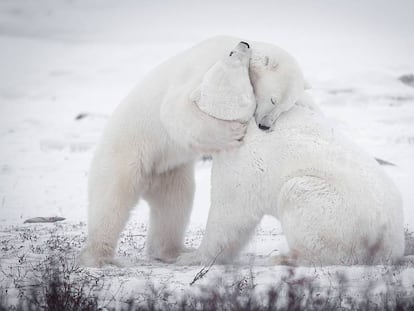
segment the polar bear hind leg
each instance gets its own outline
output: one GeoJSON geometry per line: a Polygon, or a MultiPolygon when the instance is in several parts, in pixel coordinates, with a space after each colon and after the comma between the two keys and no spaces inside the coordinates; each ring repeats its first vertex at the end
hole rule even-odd
{"type": "Polygon", "coordinates": [[[299,176],[291,179],[285,183],[281,190],[278,202],[278,215],[290,249],[290,253],[272,259],[273,264],[302,265],[352,264],[359,262],[361,255],[357,247],[359,243],[354,240],[355,236],[353,233],[355,225],[352,220],[357,215],[349,215],[350,210],[344,202],[342,194],[332,184],[321,178],[313,176],[299,176]]]}
{"type": "Polygon", "coordinates": [[[90,171],[89,182],[88,232],[88,237],[86,245],[78,257],[79,263],[86,266],[93,266],[98,267],[108,264],[116,263],[113,258],[119,237],[129,217],[130,210],[136,205],[139,197],[137,169],[130,163],[134,163],[132,153],[130,162],[125,155],[105,153],[101,153],[94,161],[90,171]]]}
{"type": "Polygon", "coordinates": [[[191,163],[161,174],[153,178],[151,188],[142,196],[150,204],[150,222],[147,240],[147,252],[150,257],[167,262],[172,262],[184,250],[183,243],[184,236],[189,220],[191,213],[195,188],[194,173],[194,165],[191,163]]]}

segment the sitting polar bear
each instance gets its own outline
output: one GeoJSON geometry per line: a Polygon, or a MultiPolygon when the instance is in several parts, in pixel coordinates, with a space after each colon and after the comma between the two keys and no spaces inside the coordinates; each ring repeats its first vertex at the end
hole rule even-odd
{"type": "MultiPolygon", "coordinates": [[[[241,43],[230,53],[240,39],[229,37],[215,37],[177,55],[154,69],[118,107],[110,119],[93,159],[89,175],[88,235],[86,244],[78,258],[79,263],[88,266],[100,266],[112,262],[119,236],[125,225],[130,211],[142,197],[150,205],[150,223],[146,245],[148,253],[151,257],[166,261],[174,261],[183,249],[183,239],[191,211],[194,193],[194,164],[201,154],[227,150],[240,146],[247,127],[247,122],[237,114],[252,115],[256,107],[248,106],[254,100],[251,82],[257,86],[271,82],[280,85],[302,88],[298,83],[290,83],[290,61],[280,62],[278,68],[280,74],[276,76],[270,74],[277,65],[274,61],[275,57],[281,60],[288,54],[265,43],[257,43],[251,53],[248,44],[241,43]],[[220,111],[218,106],[213,112],[227,120],[209,116],[194,104],[215,89],[219,98],[227,102],[227,109],[220,111]],[[219,114],[227,111],[232,106],[233,121],[227,121],[229,116],[219,114]],[[256,70],[248,63],[251,56],[253,62],[264,64],[256,70]],[[235,97],[227,98],[228,90],[234,90],[235,97]]],[[[275,98],[280,104],[280,110],[285,110],[297,100],[289,94],[296,94],[294,90],[288,94],[284,91],[286,87],[274,91],[275,98]]]]}
{"type": "MultiPolygon", "coordinates": [[[[213,155],[211,205],[205,234],[198,250],[180,255],[177,264],[207,264],[212,262],[225,263],[233,260],[245,244],[264,215],[272,215],[280,221],[290,249],[290,254],[275,257],[272,263],[283,264],[327,265],[334,264],[372,264],[393,262],[404,254],[403,215],[401,197],[393,183],[374,159],[332,127],[303,89],[297,95],[300,99],[282,115],[278,110],[275,91],[283,94],[282,85],[263,83],[253,75],[255,81],[254,90],[257,100],[256,121],[262,129],[273,129],[269,132],[261,131],[254,121],[250,122],[243,144],[240,148],[213,155]]],[[[199,104],[207,113],[210,106],[214,116],[216,108],[213,100],[206,105],[201,97],[199,104]]],[[[291,67],[291,77],[302,79],[299,67],[291,67]]],[[[275,69],[270,73],[274,76],[278,75],[278,60],[274,59],[275,69]]],[[[251,67],[265,66],[253,61],[251,67]]],[[[260,72],[260,68],[254,68],[254,72],[260,72]]],[[[253,52],[256,46],[252,43],[253,52]]]]}

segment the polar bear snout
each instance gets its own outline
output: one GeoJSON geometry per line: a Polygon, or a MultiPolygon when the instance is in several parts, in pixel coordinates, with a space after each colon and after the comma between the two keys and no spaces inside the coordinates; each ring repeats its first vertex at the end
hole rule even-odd
{"type": "Polygon", "coordinates": [[[232,58],[238,59],[246,66],[250,65],[249,64],[250,57],[251,55],[250,46],[247,42],[241,41],[235,47],[230,53],[229,55],[231,59],[232,58]]]}
{"type": "Polygon", "coordinates": [[[244,53],[248,52],[249,48],[250,50],[250,46],[247,42],[243,41],[240,41],[236,46],[233,51],[236,51],[240,53],[244,53]]]}
{"type": "Polygon", "coordinates": [[[260,130],[267,131],[269,131],[272,127],[274,123],[273,120],[270,115],[266,115],[263,117],[259,116],[261,115],[256,114],[255,117],[255,119],[256,123],[260,130]]]}
{"type": "Polygon", "coordinates": [[[235,48],[231,51],[229,56],[233,56],[234,53],[238,53],[245,54],[250,49],[250,45],[246,42],[244,41],[242,41],[238,43],[235,48]]]}

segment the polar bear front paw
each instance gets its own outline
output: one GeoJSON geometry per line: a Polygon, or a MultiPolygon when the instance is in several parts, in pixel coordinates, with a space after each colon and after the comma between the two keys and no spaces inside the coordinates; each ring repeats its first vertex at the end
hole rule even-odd
{"type": "Polygon", "coordinates": [[[87,248],[84,248],[78,256],[76,260],[77,264],[81,266],[86,267],[101,268],[107,265],[113,265],[118,267],[122,267],[122,264],[116,260],[113,256],[101,255],[87,248]]]}
{"type": "Polygon", "coordinates": [[[181,247],[175,247],[164,249],[161,247],[156,247],[155,245],[151,245],[147,247],[147,254],[150,259],[153,259],[161,261],[167,263],[173,263],[177,260],[178,256],[182,253],[189,253],[195,251],[195,250],[191,248],[181,247]]]}
{"type": "Polygon", "coordinates": [[[222,134],[223,134],[223,138],[229,143],[229,147],[233,147],[231,146],[236,142],[241,142],[243,139],[246,133],[248,125],[248,123],[232,122],[227,123],[227,121],[223,121],[226,122],[226,126],[222,134]]]}
{"type": "Polygon", "coordinates": [[[194,251],[190,252],[184,253],[179,256],[176,261],[176,265],[186,266],[197,265],[205,265],[203,266],[210,265],[213,261],[215,259],[212,259],[206,256],[201,255],[198,251],[194,251]]]}
{"type": "Polygon", "coordinates": [[[225,150],[228,150],[240,147],[243,143],[243,139],[246,133],[248,125],[247,123],[243,123],[231,121],[226,121],[216,119],[208,125],[210,126],[203,126],[202,134],[198,135],[193,146],[194,147],[204,152],[217,152],[225,150]]]}

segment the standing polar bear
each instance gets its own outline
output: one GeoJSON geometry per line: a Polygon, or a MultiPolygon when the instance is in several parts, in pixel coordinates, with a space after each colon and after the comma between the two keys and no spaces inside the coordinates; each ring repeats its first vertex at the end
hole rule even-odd
{"type": "MultiPolygon", "coordinates": [[[[337,264],[368,264],[391,263],[403,255],[404,249],[403,215],[401,197],[394,184],[375,160],[331,126],[303,89],[297,94],[298,100],[289,110],[281,115],[274,90],[280,92],[282,85],[268,84],[256,79],[255,95],[257,101],[256,122],[250,122],[243,144],[240,148],[213,155],[211,205],[205,234],[198,250],[180,255],[177,264],[207,264],[213,261],[224,263],[233,260],[245,244],[264,215],[272,215],[280,221],[290,249],[290,254],[275,257],[272,263],[285,264],[324,265],[337,264]],[[257,125],[263,129],[273,128],[270,132],[261,131],[257,125]]],[[[214,116],[216,108],[213,100],[206,105],[201,98],[198,103],[207,113],[210,106],[214,116]]],[[[303,83],[300,68],[292,65],[290,75],[303,83]]],[[[277,76],[279,72],[276,65],[272,75],[277,76]]],[[[251,67],[260,67],[264,64],[251,63],[251,67]]],[[[260,72],[260,68],[254,68],[253,72],[260,72]]],[[[285,90],[290,93],[292,87],[285,90]]]]}
{"type": "MultiPolygon", "coordinates": [[[[146,246],[149,256],[165,261],[173,261],[183,250],[183,238],[191,211],[194,193],[194,164],[201,154],[233,149],[240,146],[248,124],[234,117],[234,121],[224,121],[210,116],[194,103],[203,98],[213,90],[218,89],[219,98],[227,100],[238,105],[233,107],[233,113],[237,113],[238,108],[249,116],[253,114],[255,107],[248,105],[254,101],[251,82],[255,87],[255,82],[294,86],[289,75],[291,62],[273,63],[267,54],[269,50],[282,60],[286,53],[267,44],[256,43],[251,55],[248,44],[241,43],[230,53],[240,39],[229,37],[215,37],[175,56],[153,70],[116,109],[108,123],[94,156],[89,175],[88,235],[86,244],[79,256],[79,263],[88,266],[100,266],[113,262],[117,242],[132,209],[142,197],[150,205],[150,222],[146,246]],[[259,71],[249,70],[249,56],[253,63],[264,63],[259,71]],[[230,98],[225,95],[231,90],[243,90],[242,95],[230,98]],[[215,75],[221,75],[222,80],[210,79],[206,74],[211,68],[215,75]],[[277,76],[268,74],[274,70],[276,65],[281,74],[277,76]]],[[[285,110],[297,100],[289,94],[297,94],[294,90],[285,93],[286,86],[273,90],[281,110],[285,110]]]]}

